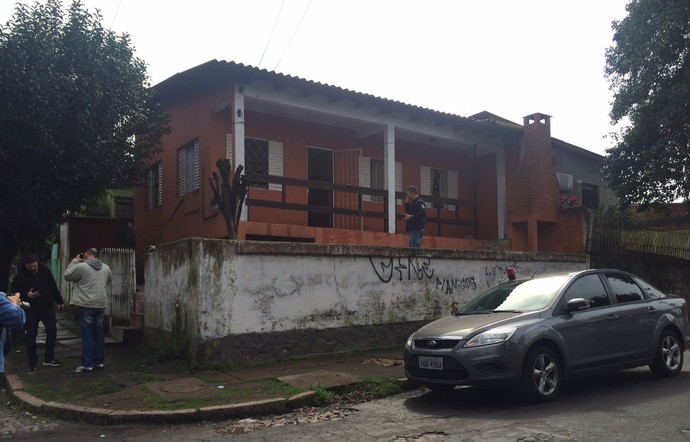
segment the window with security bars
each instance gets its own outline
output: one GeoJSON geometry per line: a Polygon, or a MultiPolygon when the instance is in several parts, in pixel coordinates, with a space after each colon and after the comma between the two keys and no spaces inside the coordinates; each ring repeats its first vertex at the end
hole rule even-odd
{"type": "MultiPolygon", "coordinates": [[[[432,196],[437,197],[448,197],[448,174],[446,170],[431,169],[432,187],[432,196]]],[[[441,205],[442,209],[446,208],[442,203],[441,205]]]]}
{"type": "Polygon", "coordinates": [[[149,168],[146,178],[146,205],[147,209],[151,209],[162,206],[162,163],[158,162],[149,168]]]}
{"type": "MultiPolygon", "coordinates": [[[[384,161],[379,159],[373,159],[373,157],[370,161],[371,185],[371,189],[384,189],[384,161]]],[[[380,196],[371,196],[371,202],[383,202],[384,198],[380,196]]]]}
{"type": "Polygon", "coordinates": [[[178,150],[178,194],[181,196],[199,189],[200,182],[199,165],[199,142],[197,140],[187,144],[178,150]]]}
{"type": "MultiPolygon", "coordinates": [[[[459,191],[458,181],[459,177],[457,171],[450,170],[437,169],[421,166],[421,194],[445,198],[457,199],[459,191]]],[[[440,209],[455,211],[457,206],[451,204],[442,204],[440,209]]],[[[432,203],[426,200],[427,208],[437,207],[432,203]]]]}
{"type": "MultiPolygon", "coordinates": [[[[269,174],[269,141],[251,138],[245,138],[245,173],[248,175],[256,173],[257,174],[269,174]]],[[[251,187],[268,189],[268,183],[257,181],[251,181],[247,184],[251,187]]]]}

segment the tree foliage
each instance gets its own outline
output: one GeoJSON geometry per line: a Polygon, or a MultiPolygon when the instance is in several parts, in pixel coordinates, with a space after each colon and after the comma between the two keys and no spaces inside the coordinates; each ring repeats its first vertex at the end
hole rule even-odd
{"type": "Polygon", "coordinates": [[[18,251],[32,249],[43,243],[70,211],[77,211],[85,201],[95,198],[109,188],[129,187],[144,176],[142,160],[157,150],[160,137],[168,131],[167,118],[156,102],[149,83],[145,62],[136,57],[128,35],[119,35],[102,27],[100,14],[90,12],[77,0],[65,11],[58,0],[49,0],[31,6],[17,4],[11,19],[0,30],[0,186],[0,289],[6,284],[10,261],[18,251]]]}
{"type": "Polygon", "coordinates": [[[655,206],[682,198],[687,200],[690,192],[690,3],[686,0],[631,0],[626,7],[627,15],[623,20],[613,22],[614,43],[606,52],[606,74],[615,97],[610,115],[613,123],[627,123],[616,135],[616,145],[607,151],[608,155],[604,163],[604,177],[624,204],[638,203],[644,206],[655,206]]]}

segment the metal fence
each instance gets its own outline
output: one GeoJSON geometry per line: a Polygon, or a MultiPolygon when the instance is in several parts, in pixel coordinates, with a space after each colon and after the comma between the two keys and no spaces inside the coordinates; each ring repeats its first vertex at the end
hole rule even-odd
{"type": "Polygon", "coordinates": [[[129,320],[129,315],[133,310],[136,287],[135,254],[134,249],[105,248],[101,250],[101,260],[110,267],[112,274],[112,282],[109,292],[109,302],[105,313],[115,320],[129,320]]]}
{"type": "MultiPolygon", "coordinates": [[[[130,313],[133,312],[136,287],[135,254],[134,249],[105,248],[101,250],[100,256],[101,261],[110,267],[112,274],[112,282],[108,289],[108,302],[105,313],[109,316],[111,321],[128,321],[130,317],[130,313]]],[[[73,283],[67,283],[67,292],[66,303],[72,298],[73,283]]]]}
{"type": "Polygon", "coordinates": [[[690,230],[686,229],[663,230],[627,223],[619,219],[614,219],[593,216],[589,222],[587,238],[587,252],[594,255],[616,257],[637,256],[647,255],[651,258],[657,259],[661,257],[690,260],[690,230]]]}

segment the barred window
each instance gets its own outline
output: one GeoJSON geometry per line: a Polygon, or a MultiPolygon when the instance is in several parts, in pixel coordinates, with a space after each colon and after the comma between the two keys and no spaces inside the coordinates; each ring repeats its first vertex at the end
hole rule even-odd
{"type": "Polygon", "coordinates": [[[146,197],[146,205],[147,209],[150,209],[162,206],[162,164],[159,160],[159,162],[150,167],[147,173],[146,182],[146,188],[147,192],[146,197]]]}
{"type": "MultiPolygon", "coordinates": [[[[370,161],[371,185],[371,189],[384,189],[384,161],[379,159],[372,158],[370,161]]],[[[380,196],[372,196],[370,201],[377,202],[383,202],[384,198],[380,196]]]]}
{"type": "MultiPolygon", "coordinates": [[[[245,173],[248,175],[256,173],[257,174],[269,174],[269,141],[251,138],[245,138],[245,173]]],[[[249,186],[257,188],[268,188],[268,182],[250,181],[249,186]]]]}

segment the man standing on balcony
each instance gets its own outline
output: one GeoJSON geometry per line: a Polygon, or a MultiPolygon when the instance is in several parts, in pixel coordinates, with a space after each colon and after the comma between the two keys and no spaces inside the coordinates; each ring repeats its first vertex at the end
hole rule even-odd
{"type": "Polygon", "coordinates": [[[419,194],[418,189],[414,186],[409,186],[405,191],[406,194],[404,208],[405,214],[402,220],[406,222],[406,230],[409,234],[409,247],[419,249],[424,232],[426,219],[426,207],[425,203],[419,194]]]}
{"type": "Polygon", "coordinates": [[[26,350],[30,371],[36,370],[38,362],[36,340],[40,321],[44,324],[46,336],[43,366],[58,367],[62,365],[55,357],[55,349],[57,338],[57,323],[55,305],[60,312],[64,308],[64,302],[53,275],[48,267],[40,263],[36,254],[29,253],[22,257],[22,265],[12,283],[12,292],[19,292],[22,300],[28,302],[30,306],[27,316],[26,325],[26,350]]]}
{"type": "Polygon", "coordinates": [[[71,261],[64,274],[65,280],[75,283],[69,304],[79,307],[78,314],[81,334],[82,348],[82,359],[80,365],[73,369],[74,373],[91,372],[95,368],[104,368],[104,346],[105,342],[104,329],[104,314],[107,301],[106,286],[111,283],[112,277],[110,267],[100,261],[98,249],[90,248],[85,252],[80,254],[71,261]]]}

